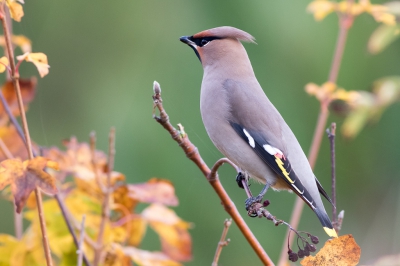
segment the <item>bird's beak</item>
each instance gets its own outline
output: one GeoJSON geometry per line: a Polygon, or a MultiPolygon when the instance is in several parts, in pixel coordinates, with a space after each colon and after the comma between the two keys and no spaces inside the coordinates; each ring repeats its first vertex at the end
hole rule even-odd
{"type": "Polygon", "coordinates": [[[195,48],[196,44],[191,40],[192,36],[182,36],[181,38],[180,36],[180,41],[194,48],[195,48]]]}

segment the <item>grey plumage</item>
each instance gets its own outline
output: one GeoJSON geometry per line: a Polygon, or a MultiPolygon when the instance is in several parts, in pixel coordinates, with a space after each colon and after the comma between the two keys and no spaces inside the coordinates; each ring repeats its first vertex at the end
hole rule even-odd
{"type": "Polygon", "coordinates": [[[322,202],[314,175],[306,157],[295,136],[280,114],[264,93],[254,74],[250,61],[241,41],[254,42],[254,38],[249,34],[233,27],[220,27],[200,32],[192,36],[185,36],[180,39],[189,45],[195,51],[203,66],[204,72],[201,88],[200,104],[202,119],[208,134],[214,144],[224,155],[250,174],[253,178],[278,190],[285,189],[292,190],[304,200],[316,213],[329,236],[336,236],[322,202]]]}

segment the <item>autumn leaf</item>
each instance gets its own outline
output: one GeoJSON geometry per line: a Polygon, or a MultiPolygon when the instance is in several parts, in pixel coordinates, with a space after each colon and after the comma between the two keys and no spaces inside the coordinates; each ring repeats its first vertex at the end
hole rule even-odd
{"type": "MultiPolygon", "coordinates": [[[[12,43],[13,44],[19,47],[23,53],[31,52],[32,44],[31,45],[31,40],[26,37],[27,36],[21,35],[12,35],[11,39],[12,43]]],[[[6,47],[5,39],[4,36],[0,36],[0,46],[6,47]]]]}
{"type": "Polygon", "coordinates": [[[9,61],[7,57],[4,56],[0,58],[0,73],[2,73],[6,70],[8,65],[9,65],[9,61]]]}
{"type": "MultiPolygon", "coordinates": [[[[20,79],[19,81],[21,92],[22,97],[25,109],[25,112],[28,108],[28,105],[34,98],[36,91],[36,87],[37,81],[36,77],[33,77],[29,79],[20,79]]],[[[2,89],[3,96],[8,104],[11,111],[14,116],[20,116],[20,111],[18,106],[18,102],[17,98],[12,81],[6,81],[3,85],[2,89]]],[[[9,121],[9,117],[4,108],[2,104],[0,104],[0,125],[5,125],[9,121]]]]}
{"type": "Polygon", "coordinates": [[[10,11],[11,18],[18,22],[20,22],[22,17],[24,16],[24,12],[21,4],[18,3],[14,0],[6,0],[6,3],[10,11]]]}
{"type": "Polygon", "coordinates": [[[174,211],[160,204],[153,204],[143,210],[142,215],[143,219],[146,220],[153,229],[160,237],[162,245],[162,251],[174,260],[183,261],[187,261],[191,259],[191,238],[187,230],[192,226],[178,217],[174,211]]]}
{"type": "Polygon", "coordinates": [[[139,184],[128,184],[129,194],[130,197],[140,202],[151,203],[158,203],[170,206],[178,206],[178,199],[175,194],[175,190],[171,182],[165,179],[151,178],[148,182],[139,184]]]}
{"type": "Polygon", "coordinates": [[[322,249],[314,256],[309,256],[301,261],[301,265],[306,266],[325,266],[323,265],[348,266],[357,265],[359,261],[361,253],[361,249],[360,248],[355,241],[352,235],[344,235],[337,238],[332,239],[327,241],[322,249]]]}
{"type": "Polygon", "coordinates": [[[138,264],[139,265],[165,266],[179,266],[182,265],[174,261],[162,252],[152,252],[135,248],[133,247],[119,247],[126,256],[130,257],[133,261],[133,262],[138,264]]]}
{"type": "Polygon", "coordinates": [[[38,187],[44,192],[53,196],[57,191],[54,178],[43,170],[44,168],[50,166],[55,167],[54,163],[43,157],[37,157],[31,160],[27,160],[23,162],[19,159],[11,159],[0,162],[2,168],[0,171],[0,189],[3,189],[6,185],[11,185],[11,189],[14,196],[14,200],[17,208],[17,212],[20,213],[25,204],[30,193],[38,187]]]}
{"type": "Polygon", "coordinates": [[[19,61],[26,60],[24,61],[32,62],[36,67],[39,73],[42,78],[48,74],[50,66],[48,64],[47,56],[43,53],[35,53],[27,52],[24,54],[16,57],[19,61]]]}

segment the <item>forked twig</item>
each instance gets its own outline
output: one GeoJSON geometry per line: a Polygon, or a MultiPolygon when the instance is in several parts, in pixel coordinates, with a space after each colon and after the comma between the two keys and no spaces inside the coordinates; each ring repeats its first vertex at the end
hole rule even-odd
{"type": "Polygon", "coordinates": [[[223,248],[224,247],[228,245],[230,241],[230,239],[226,239],[227,234],[230,226],[232,223],[232,219],[226,219],[224,222],[224,226],[222,234],[216,250],[216,251],[212,264],[212,266],[216,266],[218,265],[218,261],[223,248]]]}

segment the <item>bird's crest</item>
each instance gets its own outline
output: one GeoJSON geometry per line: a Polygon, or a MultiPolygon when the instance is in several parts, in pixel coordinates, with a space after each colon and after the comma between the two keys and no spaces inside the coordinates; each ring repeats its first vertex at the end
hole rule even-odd
{"type": "Polygon", "coordinates": [[[193,35],[193,38],[215,37],[222,38],[229,38],[236,39],[240,41],[255,43],[255,39],[253,36],[246,32],[236,28],[228,26],[222,26],[224,27],[219,27],[206,30],[193,35]]]}

